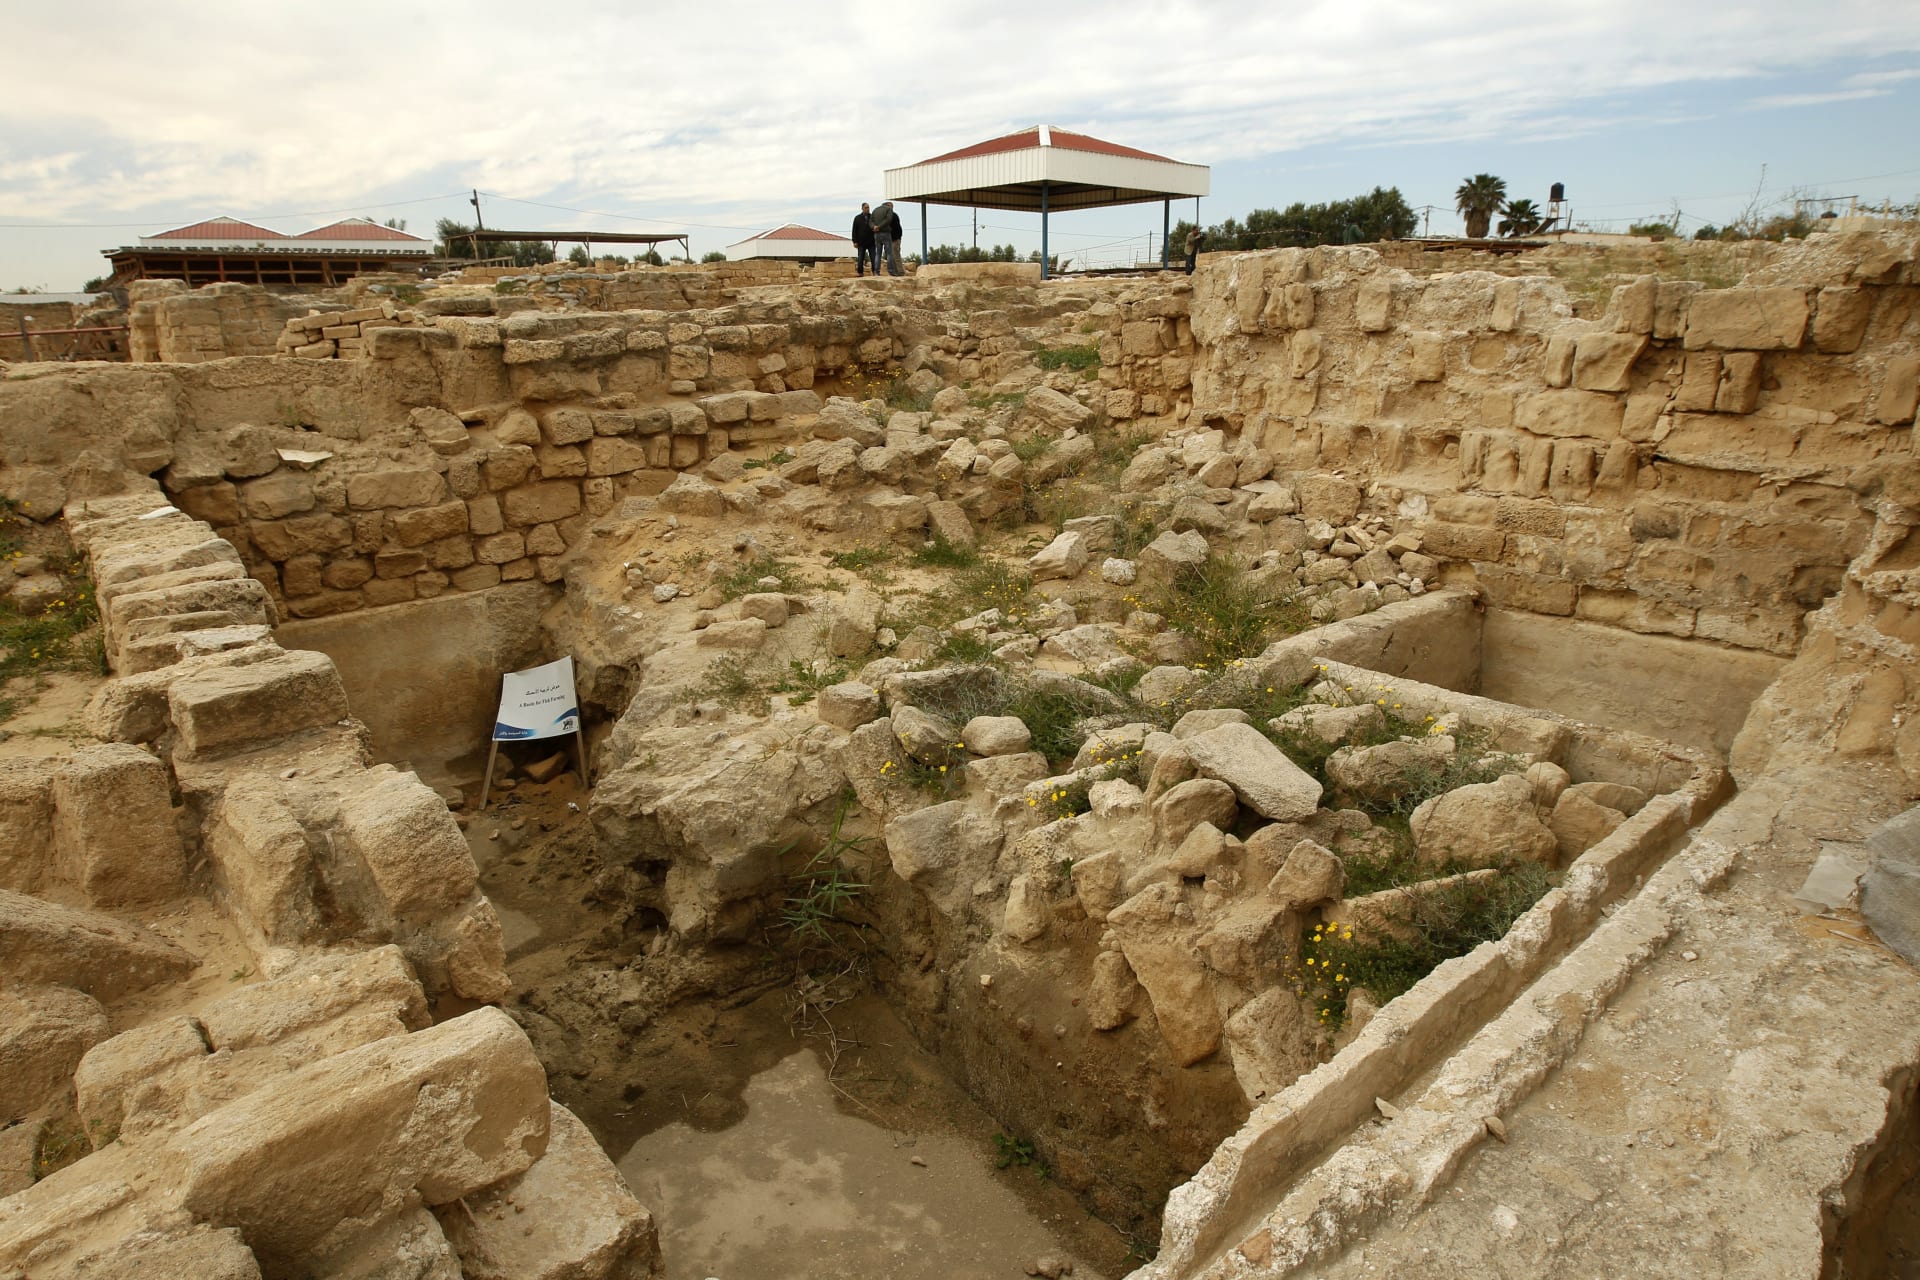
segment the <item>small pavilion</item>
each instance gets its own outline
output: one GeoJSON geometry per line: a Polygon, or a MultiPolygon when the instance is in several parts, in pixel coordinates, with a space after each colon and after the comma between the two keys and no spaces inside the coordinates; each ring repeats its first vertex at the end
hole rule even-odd
{"type": "Polygon", "coordinates": [[[888,200],[916,201],[921,205],[922,261],[928,253],[926,206],[931,204],[1040,213],[1042,278],[1048,274],[1048,235],[1050,215],[1055,212],[1161,201],[1163,205],[1163,267],[1169,259],[1164,235],[1170,231],[1172,199],[1209,195],[1210,172],[1207,166],[1182,163],[1160,155],[1045,125],[1039,125],[884,172],[884,191],[888,200]]]}

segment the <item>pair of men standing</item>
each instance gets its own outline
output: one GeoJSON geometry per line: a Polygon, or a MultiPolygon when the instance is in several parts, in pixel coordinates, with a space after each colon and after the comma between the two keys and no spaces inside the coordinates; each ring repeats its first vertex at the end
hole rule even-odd
{"type": "Polygon", "coordinates": [[[860,213],[853,220],[852,237],[858,252],[856,275],[862,275],[870,264],[874,276],[880,275],[884,261],[890,274],[897,277],[905,275],[898,250],[902,229],[900,221],[890,202],[885,202],[875,211],[863,202],[860,213]]]}

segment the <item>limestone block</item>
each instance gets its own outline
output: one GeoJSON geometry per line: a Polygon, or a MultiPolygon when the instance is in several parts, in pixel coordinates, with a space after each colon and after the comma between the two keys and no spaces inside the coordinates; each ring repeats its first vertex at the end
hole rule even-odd
{"type": "Polygon", "coordinates": [[[270,777],[248,774],[228,782],[212,820],[206,826],[203,848],[228,904],[242,922],[272,945],[287,945],[313,937],[320,923],[312,898],[313,858],[306,832],[285,801],[280,784],[270,777]]]}
{"type": "MultiPolygon", "coordinates": [[[[1154,824],[1163,841],[1176,847],[1201,823],[1209,823],[1222,830],[1229,829],[1238,810],[1235,789],[1228,783],[1211,778],[1189,778],[1165,789],[1151,805],[1154,824]]],[[[1176,763],[1188,772],[1193,769],[1193,763],[1183,753],[1176,763]]],[[[1160,765],[1168,762],[1163,759],[1156,762],[1154,774],[1160,773],[1160,765]]]]}
{"type": "Polygon", "coordinates": [[[1392,297],[1392,287],[1387,281],[1372,280],[1361,284],[1355,294],[1355,322],[1360,331],[1369,333],[1385,331],[1389,327],[1392,297]]]}
{"type": "Polygon", "coordinates": [[[560,521],[581,511],[581,494],[577,484],[562,480],[540,482],[505,491],[502,495],[505,520],[511,528],[560,521]]]}
{"type": "MultiPolygon", "coordinates": [[[[196,1225],[175,1225],[142,1228],[97,1248],[86,1244],[70,1270],[63,1268],[58,1275],[80,1277],[115,1277],[124,1280],[171,1280],[189,1277],[193,1280],[261,1280],[262,1274],[252,1252],[239,1232],[196,1225]]],[[[442,1280],[438,1276],[420,1280],[442,1280]]]]}
{"type": "Polygon", "coordinates": [[[146,929],[97,912],[58,905],[0,889],[0,974],[9,986],[19,982],[71,986],[106,1002],[159,982],[175,980],[191,971],[199,961],[187,951],[146,929]]]}
{"type": "Polygon", "coordinates": [[[1343,477],[1316,473],[1299,475],[1294,481],[1301,516],[1308,520],[1323,520],[1336,525],[1350,521],[1358,511],[1362,498],[1360,485],[1343,477]]]}
{"type": "MultiPolygon", "coordinates": [[[[1625,392],[1628,388],[1632,366],[1650,342],[1645,331],[1609,333],[1589,333],[1580,335],[1576,342],[1572,370],[1572,385],[1583,390],[1601,392],[1625,392]]],[[[1651,325],[1650,310],[1646,322],[1651,325]]]]}
{"type": "MultiPolygon", "coordinates": [[[[504,520],[498,499],[492,492],[468,499],[468,532],[476,536],[499,534],[504,528],[504,520]]],[[[418,553],[383,551],[376,558],[376,572],[382,577],[404,576],[429,566],[418,553]],[[401,571],[396,568],[401,563],[411,563],[415,559],[419,560],[417,567],[401,571]]]]}
{"type": "Polygon", "coordinates": [[[1293,731],[1311,734],[1324,742],[1340,744],[1379,732],[1385,727],[1384,714],[1378,706],[1369,703],[1356,706],[1339,707],[1308,703],[1268,722],[1277,731],[1293,731]]]}
{"type": "Polygon", "coordinates": [[[1341,747],[1328,758],[1325,769],[1328,779],[1344,795],[1363,802],[1390,803],[1403,794],[1409,773],[1437,773],[1452,760],[1458,743],[1451,737],[1433,736],[1415,740],[1402,739],[1373,746],[1341,747]]]}
{"type": "Polygon", "coordinates": [[[619,475],[643,469],[648,465],[647,453],[644,445],[633,440],[617,436],[594,436],[586,445],[585,474],[597,477],[619,475]]]}
{"type": "Polygon", "coordinates": [[[1413,812],[1410,825],[1421,859],[1434,864],[1454,860],[1473,867],[1493,867],[1509,861],[1552,862],[1558,849],[1554,834],[1540,821],[1532,801],[1532,788],[1524,774],[1514,773],[1490,783],[1466,785],[1424,802],[1413,812]]]}
{"type": "Polygon", "coordinates": [[[537,468],[541,476],[547,479],[580,478],[588,475],[588,465],[586,455],[581,448],[569,445],[553,445],[544,443],[534,447],[537,468]]]}
{"type": "Polygon", "coordinates": [[[1192,942],[1190,926],[1184,927],[1179,913],[1184,904],[1179,888],[1155,883],[1109,912],[1106,923],[1119,939],[1124,956],[1151,1001],[1161,1034],[1177,1066],[1188,1066],[1213,1054],[1219,1047],[1224,1029],[1207,971],[1192,942]]]}
{"type": "Polygon", "coordinates": [[[1291,377],[1296,379],[1305,378],[1319,368],[1324,346],[1322,334],[1318,330],[1308,329],[1294,332],[1288,340],[1287,346],[1289,361],[1288,369],[1291,377]]]}
{"type": "Polygon", "coordinates": [[[928,519],[928,503],[924,498],[892,492],[883,491],[869,494],[861,504],[872,515],[876,529],[890,536],[925,527],[928,519]]]}
{"type": "Polygon", "coordinates": [[[19,1118],[64,1095],[75,1071],[86,1051],[109,1035],[107,1014],[95,999],[71,987],[9,983],[0,989],[0,1114],[19,1118]]]}
{"type": "Polygon", "coordinates": [[[445,479],[434,470],[396,469],[363,473],[347,477],[347,499],[349,507],[355,509],[406,508],[428,507],[445,502],[448,495],[445,479]]]}
{"type": "Polygon", "coordinates": [[[394,537],[404,547],[416,547],[447,538],[466,534],[468,530],[468,509],[465,502],[456,499],[432,506],[401,511],[390,517],[394,537]]]}
{"type": "Polygon", "coordinates": [[[1224,1034],[1238,1082],[1248,1100],[1256,1103],[1286,1088],[1317,1063],[1316,1030],[1299,1001],[1285,985],[1270,988],[1242,1006],[1225,1023],[1224,1034]]]}
{"type": "MultiPolygon", "coordinates": [[[[974,812],[966,801],[957,800],[923,808],[889,821],[883,831],[891,866],[902,879],[912,883],[941,874],[986,866],[998,851],[1004,836],[1000,827],[989,818],[974,812]]],[[[966,887],[970,894],[970,875],[966,887]]]]}
{"type": "Polygon", "coordinates": [[[1757,352],[1730,352],[1721,357],[1721,377],[1712,408],[1723,413],[1750,413],[1757,407],[1761,383],[1761,355],[1757,352]]]}
{"type": "MultiPolygon", "coordinates": [[[[537,459],[531,447],[522,445],[488,450],[479,460],[482,476],[487,489],[500,490],[511,488],[527,480],[536,471],[537,459]]],[[[454,491],[462,496],[473,496],[461,491],[461,486],[456,484],[454,491]]],[[[449,479],[452,484],[453,472],[450,468],[449,479]]]]}
{"type": "Polygon", "coordinates": [[[768,628],[764,620],[755,616],[728,621],[716,622],[698,632],[696,643],[697,647],[747,650],[757,650],[763,646],[768,628]]]}
{"type": "Polygon", "coordinates": [[[540,423],[546,439],[552,445],[568,445],[585,443],[598,434],[612,435],[629,434],[634,428],[630,417],[623,423],[614,420],[626,415],[611,412],[602,415],[577,407],[562,407],[548,411],[540,423]],[[617,429],[603,431],[598,420],[601,415],[609,419],[607,425],[617,429]]]}
{"type": "Polygon", "coordinates": [[[1707,412],[1714,408],[1719,392],[1722,371],[1720,354],[1712,351],[1689,352],[1685,358],[1684,369],[1679,387],[1675,391],[1671,407],[1676,411],[1693,412],[1707,412]]]}
{"type": "Polygon", "coordinates": [[[959,739],[972,754],[985,757],[1013,755],[1027,752],[1031,744],[1031,731],[1021,718],[1010,716],[977,716],[967,722],[961,731],[959,739]]]}
{"type": "Polygon", "coordinates": [[[1015,942],[1025,944],[1034,942],[1045,935],[1051,918],[1051,905],[1044,890],[1030,875],[1022,874],[1014,877],[1009,885],[1008,896],[1002,915],[1001,932],[1015,942]]]}
{"type": "Polygon", "coordinates": [[[719,488],[691,473],[681,473],[658,497],[655,502],[660,510],[681,515],[714,518],[724,516],[727,510],[725,496],[719,488]]]}
{"type": "Polygon", "coordinates": [[[1172,581],[1183,570],[1196,568],[1205,563],[1210,547],[1205,536],[1196,531],[1163,533],[1141,551],[1137,562],[1140,575],[1148,580],[1164,583],[1172,581]]]}
{"type": "Polygon", "coordinates": [[[1723,350],[1787,350],[1799,347],[1805,334],[1810,315],[1807,291],[1794,287],[1705,289],[1691,299],[1684,340],[1686,349],[1715,348],[1723,350]]]}
{"type": "Polygon", "coordinates": [[[1612,292],[1608,309],[1614,331],[1621,334],[1638,335],[1651,335],[1654,330],[1658,300],[1659,282],[1655,275],[1641,275],[1629,284],[1617,287],[1612,292]]]}
{"type": "Polygon", "coordinates": [[[821,721],[838,728],[851,731],[878,718],[881,713],[881,699],[877,690],[861,682],[847,681],[821,689],[815,700],[816,714],[821,721]]]}
{"type": "Polygon", "coordinates": [[[492,903],[481,897],[464,912],[448,933],[448,944],[442,957],[447,985],[455,996],[481,1003],[497,1003],[512,992],[512,981],[507,971],[503,931],[492,903]]]}
{"type": "Polygon", "coordinates": [[[363,774],[360,789],[343,799],[339,813],[340,835],[370,874],[380,907],[394,919],[417,923],[463,909],[477,886],[477,871],[464,837],[443,800],[414,775],[382,766],[363,774]]]}
{"type": "Polygon", "coordinates": [[[1618,396],[1594,391],[1568,389],[1537,393],[1522,398],[1516,406],[1515,422],[1518,427],[1535,435],[1558,437],[1584,437],[1609,440],[1620,435],[1624,412],[1624,403],[1618,396]]]}
{"type": "Polygon", "coordinates": [[[178,896],[185,890],[185,856],[172,810],[168,774],[160,760],[142,748],[128,743],[108,743],[79,748],[60,765],[52,780],[54,866],[59,877],[79,888],[91,903],[106,907],[155,902],[178,896]]]}
{"type": "Polygon", "coordinates": [[[329,514],[317,514],[267,522],[253,522],[247,525],[247,532],[256,547],[269,559],[282,561],[303,553],[324,553],[347,547],[352,541],[352,528],[343,518],[329,514]]]}
{"type": "Polygon", "coordinates": [[[1062,532],[1049,545],[1029,559],[1029,570],[1035,582],[1056,579],[1071,579],[1078,576],[1085,568],[1089,560],[1085,536],[1077,532],[1062,532]]]}
{"type": "Polygon", "coordinates": [[[269,1274],[297,1274],[306,1258],[343,1248],[364,1230],[413,1204],[444,1205],[526,1171],[547,1148],[550,1106],[543,1072],[523,1032],[498,1009],[485,1008],[401,1038],[384,1040],[329,1057],[264,1090],[247,1095],[180,1130],[165,1153],[174,1174],[169,1196],[199,1220],[242,1230],[269,1274]]]}
{"type": "Polygon", "coordinates": [[[970,520],[958,503],[945,500],[928,501],[928,526],[931,533],[954,546],[973,546],[977,536],[970,520]]]}
{"type": "MultiPolygon", "coordinates": [[[[1141,988],[1124,951],[1102,951],[1095,957],[1086,1002],[1086,1008],[1090,1024],[1098,1031],[1114,1030],[1132,1020],[1135,995],[1141,988]]],[[[1079,889],[1083,870],[1093,858],[1075,864],[1075,885],[1079,889]]],[[[1107,909],[1102,909],[1096,918],[1104,919],[1107,909]]],[[[1095,855],[1105,857],[1111,862],[1113,855],[1095,855]]]]}
{"type": "Polygon", "coordinates": [[[1416,382],[1434,382],[1442,380],[1445,375],[1445,335],[1436,333],[1415,333],[1409,335],[1408,360],[1408,375],[1416,382]]]}
{"type": "Polygon", "coordinates": [[[1670,340],[1682,337],[1685,331],[1692,300],[1704,287],[1698,283],[1685,281],[1661,281],[1658,286],[1655,302],[1653,337],[1662,340],[1670,340]]]}
{"type": "Polygon", "coordinates": [[[1611,833],[1627,819],[1625,814],[1597,803],[1586,794],[1569,789],[1561,794],[1551,811],[1547,824],[1556,841],[1560,860],[1564,864],[1577,857],[1611,833]]]}
{"type": "Polygon", "coordinates": [[[1310,816],[1318,805],[1322,786],[1249,723],[1226,723],[1184,741],[1188,756],[1199,774],[1227,784],[1250,810],[1276,821],[1299,821],[1310,816]]]}
{"type": "Polygon", "coordinates": [[[232,483],[222,480],[215,483],[181,490],[175,494],[175,504],[189,516],[216,526],[235,525],[241,520],[237,488],[232,483]]]}
{"type": "Polygon", "coordinates": [[[1120,486],[1123,492],[1148,492],[1165,483],[1172,473],[1173,461],[1167,450],[1156,448],[1142,448],[1133,456],[1121,477],[1120,486]]]}
{"type": "Polygon", "coordinates": [[[0,889],[30,894],[41,887],[51,867],[54,844],[52,833],[54,761],[46,759],[0,759],[0,889]]]}
{"type": "Polygon", "coordinates": [[[1864,337],[1872,309],[1872,295],[1865,290],[1855,287],[1829,287],[1818,290],[1811,334],[1816,350],[1825,353],[1848,353],[1856,350],[1864,337]]]}
{"type": "Polygon", "coordinates": [[[551,1103],[549,1141],[544,1153],[522,1175],[467,1197],[462,1208],[448,1208],[441,1217],[447,1238],[459,1256],[461,1274],[469,1280],[644,1280],[659,1273],[659,1250],[652,1218],[634,1196],[584,1124],[559,1103],[551,1103]]]}
{"type": "Polygon", "coordinates": [[[304,476],[291,474],[277,474],[246,482],[237,489],[242,510],[250,518],[260,520],[275,520],[312,510],[316,503],[311,481],[304,476]]]}
{"type": "Polygon", "coordinates": [[[1280,870],[1275,873],[1265,888],[1266,897],[1282,911],[1307,911],[1341,898],[1345,883],[1344,864],[1332,853],[1312,840],[1302,839],[1294,844],[1280,870]]]}
{"type": "Polygon", "coordinates": [[[1890,358],[1886,363],[1884,382],[1874,410],[1874,421],[1886,424],[1900,424],[1913,421],[1920,402],[1920,357],[1908,355],[1890,358]]]}
{"type": "Polygon", "coordinates": [[[874,644],[882,602],[873,592],[857,586],[832,604],[827,619],[824,636],[830,655],[837,657],[856,657],[867,653],[874,644]]]}
{"type": "Polygon", "coordinates": [[[422,407],[413,409],[409,414],[408,424],[419,433],[436,454],[449,456],[463,452],[470,446],[471,439],[463,420],[444,408],[422,407]]]}
{"type": "Polygon", "coordinates": [[[1122,355],[1155,359],[1162,353],[1161,327],[1159,320],[1142,320],[1122,323],[1120,336],[1122,355]]]}
{"type": "Polygon", "coordinates": [[[206,668],[176,679],[166,693],[171,720],[180,736],[181,749],[189,756],[202,756],[246,747],[306,729],[337,722],[349,716],[345,692],[335,665],[324,653],[292,650],[251,664],[206,668]]]}
{"type": "Polygon", "coordinates": [[[790,607],[786,596],[776,591],[744,594],[737,603],[742,617],[759,619],[771,630],[785,625],[789,619],[790,607]]]}

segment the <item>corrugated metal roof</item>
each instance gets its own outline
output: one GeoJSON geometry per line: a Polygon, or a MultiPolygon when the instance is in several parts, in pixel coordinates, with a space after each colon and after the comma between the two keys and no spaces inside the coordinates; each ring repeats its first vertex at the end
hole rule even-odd
{"type": "Polygon", "coordinates": [[[423,239],[400,230],[382,225],[365,218],[350,218],[304,233],[294,238],[302,240],[329,240],[402,241],[414,243],[427,243],[423,239]]]}
{"type": "Polygon", "coordinates": [[[851,242],[847,237],[816,230],[797,224],[787,224],[781,227],[749,237],[748,240],[826,240],[851,242]]]}
{"type": "Polygon", "coordinates": [[[213,239],[286,239],[283,234],[260,226],[225,216],[214,218],[153,235],[144,239],[171,239],[190,240],[213,239]]]}
{"type": "Polygon", "coordinates": [[[930,158],[919,163],[928,164],[1040,147],[1046,145],[1062,149],[1173,163],[1168,157],[1113,143],[1087,135],[1045,126],[1035,126],[930,158]],[[1043,127],[1047,129],[1048,139],[1044,144],[1040,134],[1043,127]]]}

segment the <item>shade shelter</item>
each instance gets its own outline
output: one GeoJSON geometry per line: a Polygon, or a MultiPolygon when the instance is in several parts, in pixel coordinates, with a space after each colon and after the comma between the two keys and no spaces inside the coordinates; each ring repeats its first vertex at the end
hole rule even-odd
{"type": "Polygon", "coordinates": [[[1207,166],[1182,163],[1160,155],[1046,125],[1039,125],[884,172],[884,188],[887,199],[916,201],[921,205],[922,261],[928,252],[926,206],[931,204],[1037,213],[1041,215],[1043,278],[1048,272],[1048,235],[1050,215],[1059,210],[1096,208],[1157,201],[1163,202],[1163,234],[1170,229],[1171,200],[1209,195],[1210,172],[1207,166]]]}
{"type": "Polygon", "coordinates": [[[828,261],[858,256],[856,246],[849,238],[794,224],[787,225],[758,234],[728,247],[726,253],[730,260],[763,258],[808,262],[828,261]]]}
{"type": "Polygon", "coordinates": [[[432,242],[362,218],[347,219],[293,237],[237,218],[221,216],[140,238],[137,244],[103,251],[113,265],[111,283],[117,287],[142,278],[176,278],[195,286],[224,280],[281,286],[335,286],[360,273],[417,270],[433,253],[432,242]]]}

